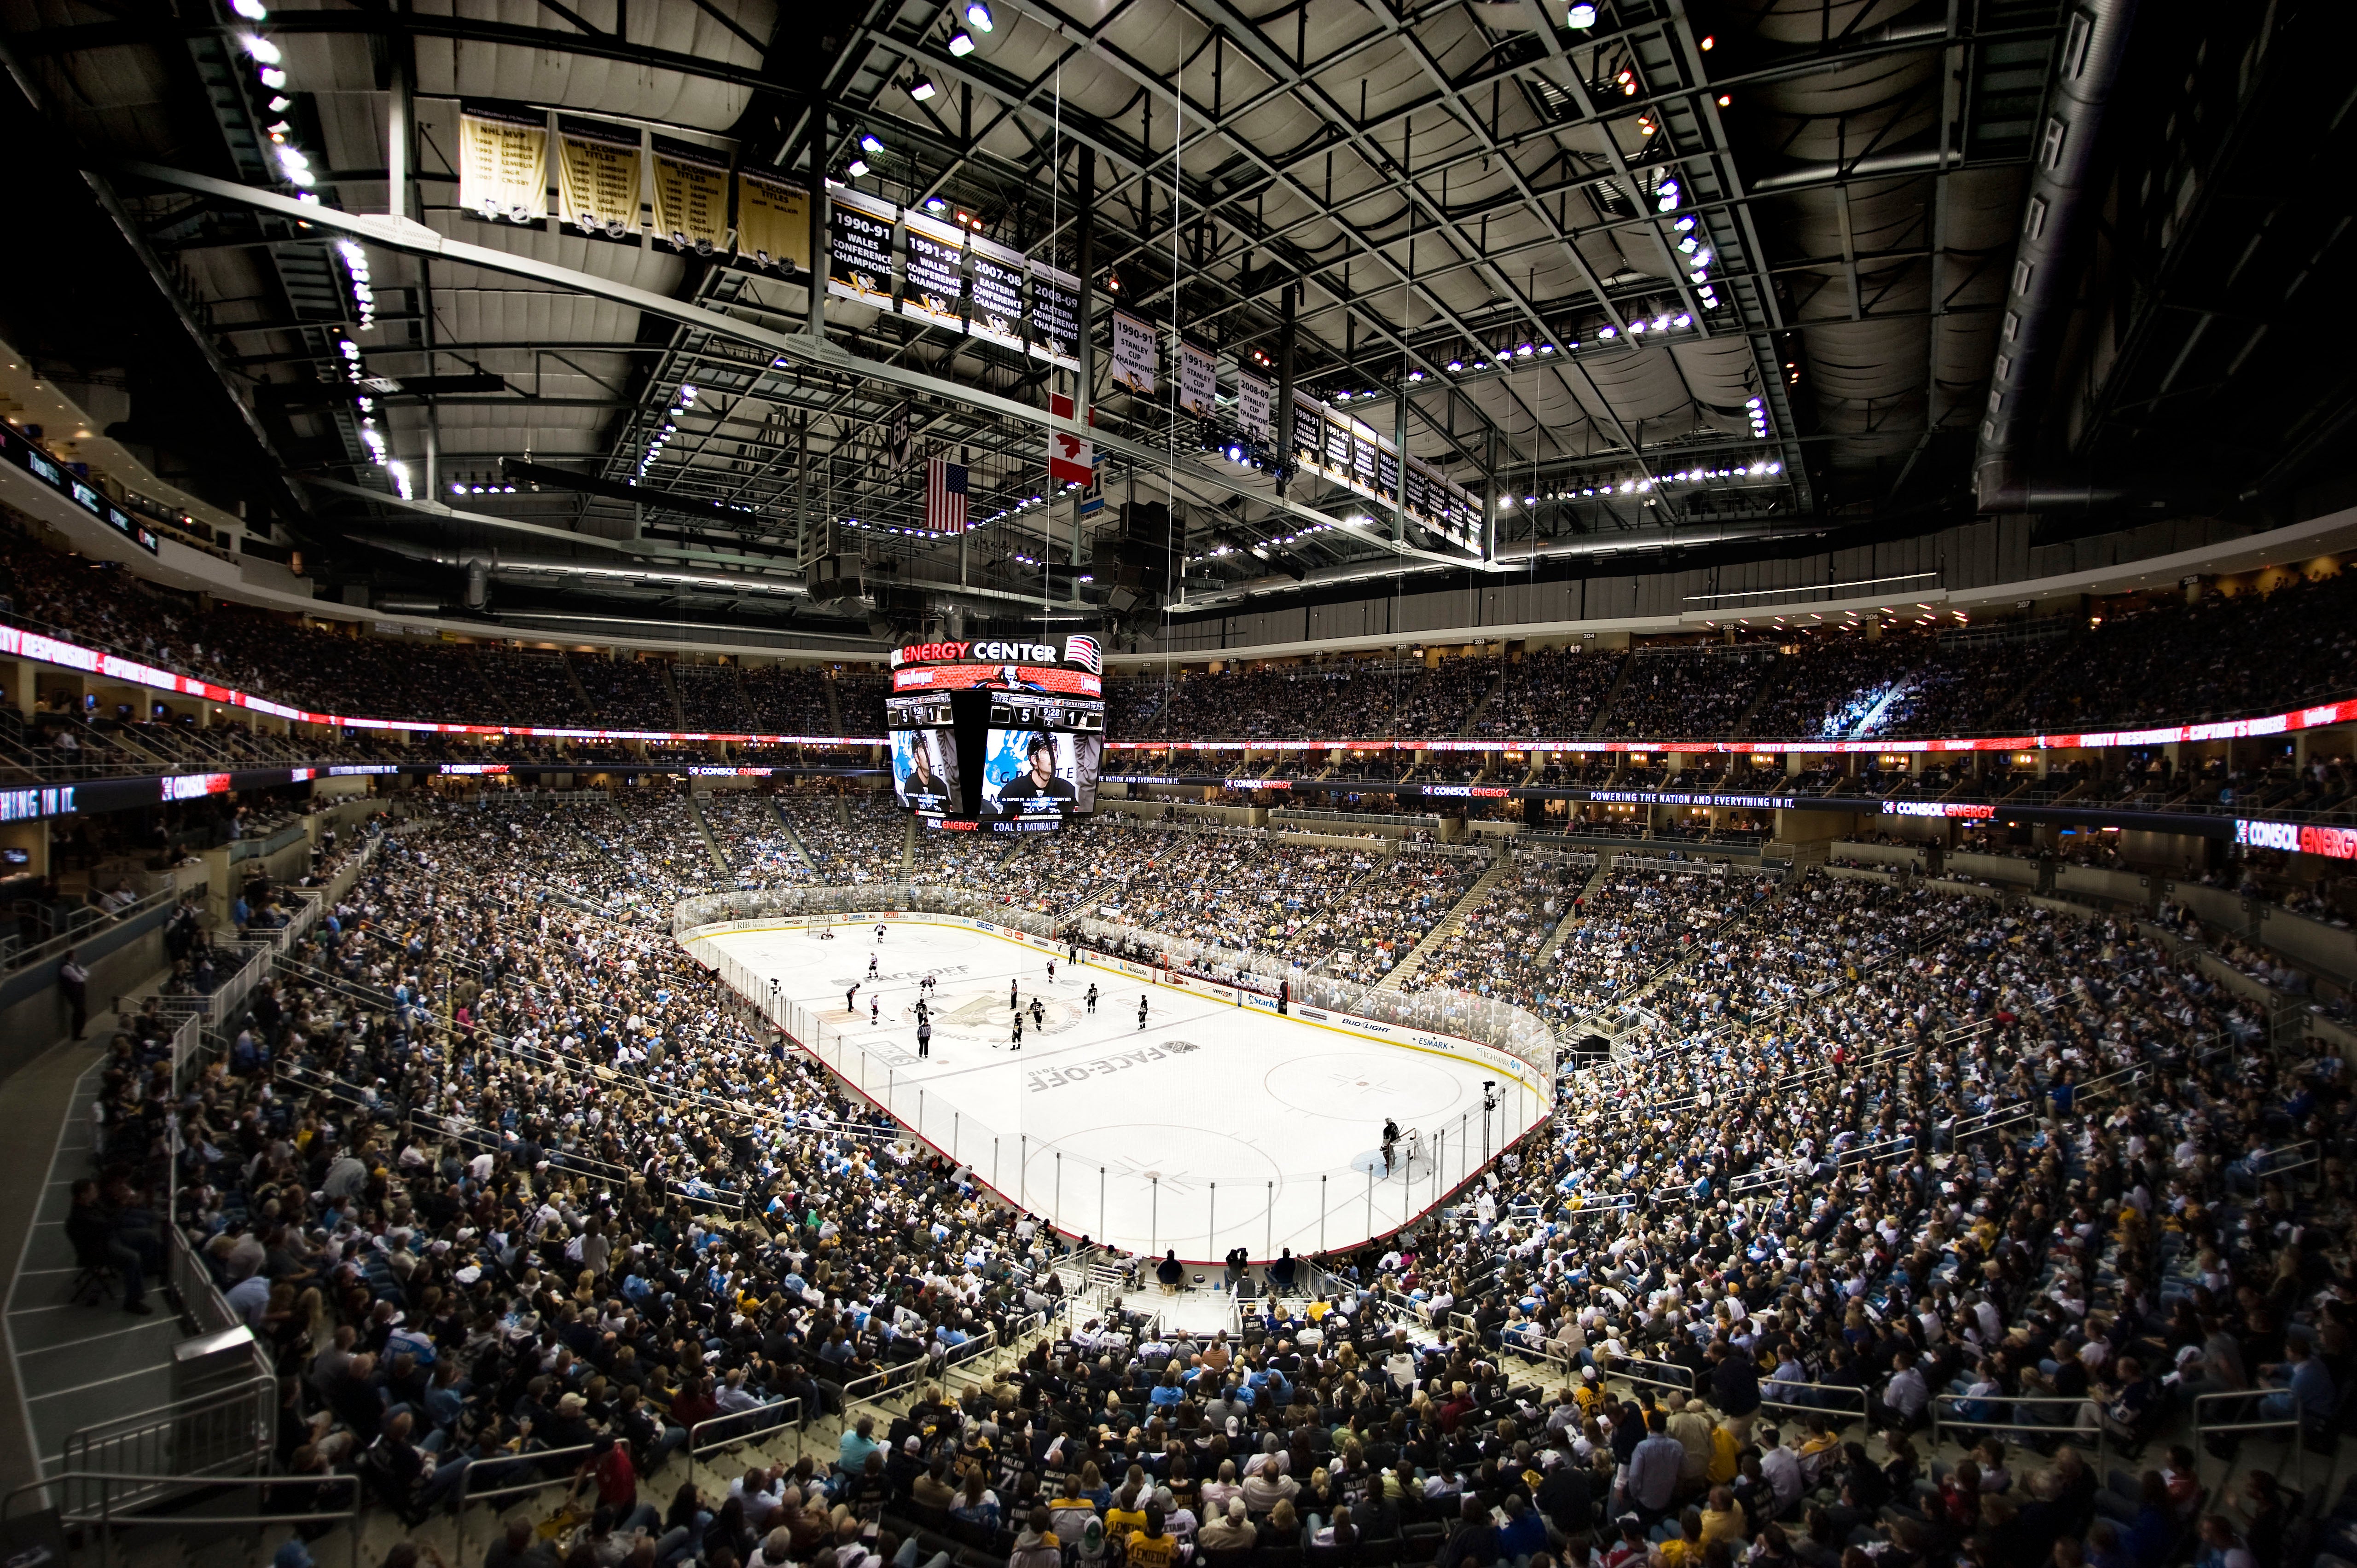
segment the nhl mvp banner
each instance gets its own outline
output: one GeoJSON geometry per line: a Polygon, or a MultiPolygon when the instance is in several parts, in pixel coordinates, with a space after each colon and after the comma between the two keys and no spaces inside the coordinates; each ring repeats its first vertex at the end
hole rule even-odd
{"type": "Polygon", "coordinates": [[[1116,310],[1112,317],[1112,371],[1114,381],[1138,395],[1149,397],[1155,395],[1158,356],[1154,331],[1148,324],[1127,313],[1116,310]]]}
{"type": "Polygon", "coordinates": [[[894,287],[894,233],[899,212],[893,205],[845,188],[830,188],[828,215],[830,253],[829,295],[890,311],[894,287]]]}
{"type": "Polygon", "coordinates": [[[1182,338],[1179,347],[1179,404],[1182,412],[1200,417],[1210,417],[1215,410],[1217,391],[1217,364],[1210,352],[1182,338]]]}
{"type": "Polygon", "coordinates": [[[639,231],[640,212],[640,134],[634,129],[561,115],[558,119],[558,177],[561,219],[571,226],[611,240],[636,240],[639,231]]]}
{"type": "Polygon", "coordinates": [[[537,111],[473,104],[462,106],[460,124],[459,205],[488,219],[524,222],[540,221],[547,217],[548,144],[546,115],[537,111]]]}
{"type": "Polygon", "coordinates": [[[651,138],[655,233],[673,249],[709,258],[721,251],[727,241],[728,158],[725,153],[661,136],[651,138]]]}
{"type": "Polygon", "coordinates": [[[811,265],[809,192],[802,184],[741,169],[738,174],[736,258],[738,263],[791,277],[806,274],[811,265]]]}

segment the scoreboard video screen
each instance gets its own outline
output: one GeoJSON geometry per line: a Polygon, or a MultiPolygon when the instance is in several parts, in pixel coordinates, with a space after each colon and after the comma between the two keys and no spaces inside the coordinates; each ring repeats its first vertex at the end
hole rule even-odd
{"type": "Polygon", "coordinates": [[[900,801],[936,827],[974,831],[1044,832],[1094,809],[1106,725],[1100,661],[1093,639],[1073,636],[1059,644],[981,640],[913,644],[894,653],[893,693],[886,701],[896,790],[900,801]]]}

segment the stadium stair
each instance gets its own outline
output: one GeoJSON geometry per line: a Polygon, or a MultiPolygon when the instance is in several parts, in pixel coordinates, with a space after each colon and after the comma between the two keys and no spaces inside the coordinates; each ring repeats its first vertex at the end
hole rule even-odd
{"type": "Polygon", "coordinates": [[[1596,869],[1551,933],[1535,963],[1542,969],[1552,961],[1576,928],[1583,914],[1585,902],[1593,897],[1602,885],[1610,866],[1611,852],[1599,852],[1596,869]]]}
{"type": "Polygon", "coordinates": [[[673,677],[671,664],[665,660],[653,660],[661,682],[671,704],[677,728],[684,733],[690,726],[684,709],[683,695],[679,683],[673,677]]]}
{"type": "Polygon", "coordinates": [[[899,873],[900,880],[907,881],[912,877],[919,831],[919,820],[912,811],[905,826],[899,873]]]}
{"type": "Polygon", "coordinates": [[[1505,661],[1501,656],[1499,671],[1481,697],[1469,713],[1465,721],[1455,734],[1460,737],[1471,736],[1475,732],[1475,726],[1502,690],[1505,681],[1505,661]]]}
{"type": "Polygon", "coordinates": [[[560,656],[560,663],[572,688],[583,715],[595,717],[596,707],[580,678],[573,658],[569,656],[560,656]]]}
{"type": "Polygon", "coordinates": [[[1491,889],[1514,868],[1511,857],[1501,853],[1493,864],[1441,918],[1408,954],[1372,988],[1378,991],[1400,991],[1419,970],[1429,954],[1463,925],[1466,919],[1487,897],[1491,889]]]}
{"type": "Polygon", "coordinates": [[[843,719],[836,682],[830,678],[821,682],[825,696],[831,732],[838,736],[845,734],[843,719]]]}
{"type": "Polygon", "coordinates": [[[790,845],[806,867],[816,870],[818,863],[801,840],[791,821],[775,796],[764,795],[764,799],[790,845]]]}
{"type": "Polygon", "coordinates": [[[1634,667],[1634,654],[1624,653],[1620,667],[1609,689],[1598,705],[1595,720],[1587,733],[1591,736],[1601,736],[1608,733],[1607,726],[1634,667]]]}
{"type": "Polygon", "coordinates": [[[724,875],[735,875],[734,869],[729,864],[698,801],[691,794],[686,800],[687,809],[698,830],[716,865],[724,875]]]}

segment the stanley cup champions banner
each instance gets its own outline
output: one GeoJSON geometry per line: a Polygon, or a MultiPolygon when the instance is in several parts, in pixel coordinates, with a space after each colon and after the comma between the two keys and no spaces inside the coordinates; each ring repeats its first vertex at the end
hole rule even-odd
{"type": "Polygon", "coordinates": [[[1209,351],[1182,338],[1179,346],[1179,404],[1182,412],[1200,417],[1211,417],[1216,406],[1217,382],[1216,361],[1209,351]]]}
{"type": "Polygon", "coordinates": [[[809,191],[800,183],[747,170],[738,171],[736,259],[740,265],[775,271],[788,277],[806,275],[811,266],[809,191]]]}
{"type": "Polygon", "coordinates": [[[488,219],[524,222],[540,221],[547,217],[548,152],[546,117],[542,112],[487,105],[463,104],[460,122],[459,206],[488,219]]]}
{"type": "Polygon", "coordinates": [[[711,258],[726,245],[728,220],[728,155],[663,136],[652,137],[653,201],[656,237],[676,250],[711,258]]]}
{"type": "Polygon", "coordinates": [[[568,225],[611,240],[637,239],[640,212],[640,135],[635,129],[562,115],[558,119],[558,177],[561,219],[568,225]]]}
{"type": "Polygon", "coordinates": [[[1248,374],[1240,374],[1238,378],[1238,422],[1248,438],[1265,444],[1272,441],[1271,414],[1272,388],[1265,380],[1248,374]]]}
{"type": "Polygon", "coordinates": [[[1138,395],[1149,397],[1155,395],[1158,356],[1154,331],[1148,324],[1125,312],[1115,310],[1112,318],[1112,367],[1114,381],[1138,395]]]}

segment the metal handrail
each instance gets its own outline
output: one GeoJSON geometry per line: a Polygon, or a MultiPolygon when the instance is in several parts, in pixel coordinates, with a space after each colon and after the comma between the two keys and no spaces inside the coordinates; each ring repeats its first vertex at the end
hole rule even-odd
{"type": "Polygon", "coordinates": [[[492,1502],[494,1519],[500,1512],[496,1500],[535,1494],[561,1486],[570,1491],[580,1483],[577,1465],[565,1473],[477,1493],[472,1487],[479,1468],[507,1465],[539,1466],[551,1460],[586,1459],[596,1453],[596,1444],[557,1449],[537,1450],[495,1455],[472,1461],[457,1485],[454,1556],[462,1563],[466,1559],[468,1503],[492,1502]]]}
{"type": "Polygon", "coordinates": [[[802,1446],[799,1435],[802,1415],[802,1400],[788,1397],[768,1402],[748,1410],[728,1412],[698,1423],[689,1429],[685,1446],[690,1466],[690,1480],[694,1480],[697,1462],[708,1451],[716,1451],[744,1440],[752,1432],[791,1424],[797,1432],[796,1450],[799,1457],[802,1446]],[[746,1431],[707,1438],[705,1434],[715,1427],[742,1425],[746,1431]]]}
{"type": "Polygon", "coordinates": [[[2198,1456],[2210,1452],[2209,1439],[2217,1434],[2289,1431],[2288,1449],[2294,1471],[2291,1484],[2294,1490],[2303,1490],[2306,1464],[2306,1414],[2299,1396],[2294,1391],[2262,1387],[2247,1390],[2218,1391],[2196,1394],[2193,1403],[2194,1451],[2198,1456]],[[2219,1403],[2236,1401],[2253,1412],[2249,1419],[2221,1421],[2205,1420],[2204,1403],[2219,1403]],[[2272,1418],[2256,1415],[2258,1402],[2279,1393],[2291,1401],[2290,1415],[2272,1418]]]}
{"type": "MultiPolygon", "coordinates": [[[[1934,1395],[1928,1407],[1934,1447],[1949,1440],[1948,1428],[1962,1434],[1983,1433],[2015,1433],[2035,1437],[2077,1440],[2093,1435],[2100,1470],[2111,1437],[2101,1419],[2089,1428],[2076,1425],[2075,1415],[2092,1402],[2090,1396],[2029,1396],[1998,1394],[1981,1396],[1946,1392],[1934,1395]],[[1955,1412],[1966,1402],[2004,1408],[2009,1413],[2021,1405],[2067,1407],[2073,1419],[2059,1423],[1971,1419],[1955,1412]]],[[[1967,1436],[1954,1439],[1966,1444],[1973,1440],[1967,1436]]]]}
{"type": "Polygon", "coordinates": [[[361,1567],[361,1518],[366,1497],[361,1477],[336,1474],[316,1477],[209,1477],[200,1483],[209,1488],[350,1487],[352,1506],[343,1510],[222,1515],[178,1511],[155,1516],[115,1512],[110,1483],[124,1482],[143,1488],[188,1477],[132,1473],[68,1470],[16,1486],[0,1498],[0,1527],[12,1521],[17,1498],[67,1483],[100,1483],[100,1504],[95,1513],[60,1505],[57,1522],[66,1527],[100,1529],[102,1560],[112,1562],[113,1530],[165,1528],[195,1532],[210,1527],[266,1527],[272,1525],[344,1524],[351,1568],[361,1567]]]}

